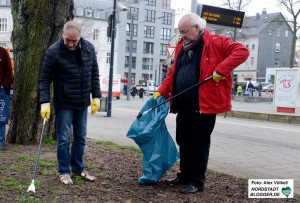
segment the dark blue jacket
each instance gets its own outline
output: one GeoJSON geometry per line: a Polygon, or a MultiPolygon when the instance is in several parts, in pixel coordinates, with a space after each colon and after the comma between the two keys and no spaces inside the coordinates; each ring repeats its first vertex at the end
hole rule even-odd
{"type": "Polygon", "coordinates": [[[77,60],[74,57],[64,44],[63,39],[59,40],[48,48],[45,53],[39,81],[39,91],[40,95],[39,100],[40,103],[46,103],[50,102],[50,85],[53,81],[54,91],[54,103],[55,107],[69,109],[82,109],[88,107],[90,104],[90,95],[91,93],[93,98],[97,98],[101,97],[101,94],[99,80],[99,73],[97,61],[93,45],[89,42],[81,38],[79,43],[80,47],[81,59],[77,60]]]}

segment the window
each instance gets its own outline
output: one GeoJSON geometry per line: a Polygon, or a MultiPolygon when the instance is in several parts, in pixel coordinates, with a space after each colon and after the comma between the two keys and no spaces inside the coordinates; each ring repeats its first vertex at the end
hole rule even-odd
{"type": "Polygon", "coordinates": [[[153,70],[153,58],[149,58],[143,57],[142,68],[144,70],[149,70],[150,67],[150,70],[153,70]]]}
{"type": "Polygon", "coordinates": [[[249,49],[249,45],[247,43],[246,48],[249,49]]]}
{"type": "MultiPolygon", "coordinates": [[[[136,69],[136,57],[132,57],[132,69],[136,69]]],[[[129,67],[129,56],[125,56],[125,68],[129,67]]]]}
{"type": "MultiPolygon", "coordinates": [[[[135,84],[135,76],[136,74],[135,73],[131,73],[131,83],[134,84],[135,84]]],[[[128,72],[124,72],[124,78],[128,79],[128,72]]]]}
{"type": "Polygon", "coordinates": [[[163,28],[161,30],[161,35],[160,39],[167,40],[169,40],[171,36],[171,29],[163,28]]]}
{"type": "Polygon", "coordinates": [[[277,36],[280,37],[281,29],[278,29],[277,32],[277,36]]]}
{"type": "Polygon", "coordinates": [[[288,38],[289,32],[288,30],[285,30],[285,37],[288,38]]]}
{"type": "Polygon", "coordinates": [[[255,65],[254,64],[254,57],[251,57],[251,66],[255,65]]]}
{"type": "Polygon", "coordinates": [[[10,1],[8,0],[0,0],[0,5],[3,6],[10,6],[10,1]]]}
{"type": "Polygon", "coordinates": [[[156,5],[156,0],[145,0],[145,5],[157,6],[156,5]]]}
{"type": "Polygon", "coordinates": [[[166,48],[167,44],[160,44],[160,55],[166,56],[167,54],[166,48]]]}
{"type": "Polygon", "coordinates": [[[107,51],[107,55],[106,62],[108,64],[110,64],[110,58],[111,54],[108,52],[107,51]]]}
{"type": "Polygon", "coordinates": [[[7,44],[5,43],[1,43],[0,41],[0,47],[6,48],[7,44]]]}
{"type": "Polygon", "coordinates": [[[97,9],[95,10],[94,11],[93,16],[94,18],[98,18],[99,20],[101,11],[97,9]]]}
{"type": "MultiPolygon", "coordinates": [[[[135,40],[133,40],[133,47],[131,48],[133,48],[132,52],[135,53],[136,53],[137,49],[137,41],[135,40]]],[[[130,40],[126,40],[126,44],[125,51],[128,52],[130,51],[130,40]]]]}
{"type": "Polygon", "coordinates": [[[248,66],[249,65],[249,61],[247,59],[245,62],[245,66],[248,66]]]}
{"type": "Polygon", "coordinates": [[[150,26],[144,26],[144,37],[147,38],[154,38],[155,28],[156,27],[150,26]]]}
{"type": "Polygon", "coordinates": [[[162,7],[165,8],[170,9],[171,7],[170,8],[171,0],[163,0],[162,3],[162,7]]]}
{"type": "Polygon", "coordinates": [[[274,30],[270,29],[268,31],[268,35],[271,36],[273,31],[274,30]]]}
{"type": "Polygon", "coordinates": [[[279,59],[275,59],[274,64],[275,66],[279,66],[279,59]]]}
{"type": "Polygon", "coordinates": [[[132,17],[131,13],[134,13],[134,20],[138,20],[138,18],[139,8],[129,7],[127,14],[127,19],[131,19],[131,15],[132,17]]]}
{"type": "Polygon", "coordinates": [[[0,32],[3,31],[7,31],[7,18],[0,18],[0,32]]]}
{"type": "Polygon", "coordinates": [[[155,17],[156,11],[152,10],[147,10],[146,8],[145,17],[145,21],[147,22],[151,22],[155,23],[155,17]]]}
{"type": "Polygon", "coordinates": [[[275,52],[280,52],[280,43],[276,43],[275,46],[275,52]]]}
{"type": "Polygon", "coordinates": [[[150,78],[148,73],[146,74],[142,74],[142,80],[152,80],[152,74],[150,74],[150,78]]]}
{"type": "Polygon", "coordinates": [[[85,11],[85,17],[92,17],[92,9],[91,8],[87,8],[85,11]]]}
{"type": "Polygon", "coordinates": [[[162,24],[164,24],[171,25],[172,19],[172,13],[163,12],[162,15],[162,24]]]}
{"type": "Polygon", "coordinates": [[[93,35],[93,39],[94,41],[98,41],[99,30],[98,29],[94,29],[93,35]]]}
{"type": "Polygon", "coordinates": [[[77,8],[76,10],[76,14],[79,16],[83,16],[84,12],[83,8],[77,8]]]}
{"type": "MultiPolygon", "coordinates": [[[[131,23],[127,23],[126,30],[126,35],[129,36],[131,35],[131,23]]],[[[137,24],[133,24],[133,36],[137,36],[138,25],[137,24]]]]}
{"type": "Polygon", "coordinates": [[[255,44],[252,44],[252,50],[256,49],[255,48],[255,44]]]}
{"type": "Polygon", "coordinates": [[[153,54],[154,47],[154,43],[150,42],[144,42],[143,47],[143,53],[146,54],[153,54]]]}

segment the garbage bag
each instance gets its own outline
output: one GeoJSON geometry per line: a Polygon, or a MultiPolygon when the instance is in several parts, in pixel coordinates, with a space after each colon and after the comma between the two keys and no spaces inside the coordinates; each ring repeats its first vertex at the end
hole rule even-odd
{"type": "MultiPolygon", "coordinates": [[[[165,122],[165,119],[169,111],[169,104],[167,103],[160,106],[147,113],[140,118],[135,120],[128,131],[127,136],[128,137],[134,140],[141,150],[143,154],[143,175],[137,180],[138,184],[142,185],[146,185],[153,184],[157,183],[160,179],[174,164],[179,157],[179,154],[175,144],[167,129],[165,122]]],[[[142,113],[158,104],[162,103],[165,99],[163,97],[159,97],[154,101],[152,96],[141,109],[140,113],[142,113]]]]}

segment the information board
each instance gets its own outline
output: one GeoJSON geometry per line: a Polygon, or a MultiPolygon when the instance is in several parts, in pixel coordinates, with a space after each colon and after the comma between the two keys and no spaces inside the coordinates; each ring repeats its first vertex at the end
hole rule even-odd
{"type": "Polygon", "coordinates": [[[213,24],[226,26],[240,28],[242,27],[243,20],[244,18],[245,12],[221,8],[207,5],[199,5],[198,14],[199,16],[207,21],[207,23],[213,24]]]}
{"type": "Polygon", "coordinates": [[[299,68],[292,68],[294,69],[289,68],[285,68],[283,69],[278,69],[276,70],[275,81],[275,90],[274,105],[278,107],[299,107],[299,97],[300,93],[299,84],[299,75],[300,73],[299,68]]]}

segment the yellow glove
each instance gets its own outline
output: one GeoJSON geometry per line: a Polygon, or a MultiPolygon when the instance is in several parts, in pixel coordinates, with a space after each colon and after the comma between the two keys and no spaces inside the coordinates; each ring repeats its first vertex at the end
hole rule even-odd
{"type": "Polygon", "coordinates": [[[50,117],[50,103],[45,103],[41,104],[41,109],[40,114],[41,112],[41,116],[44,120],[45,116],[47,121],[50,117]]]}
{"type": "Polygon", "coordinates": [[[213,75],[213,79],[215,82],[219,82],[221,80],[226,79],[224,78],[226,77],[222,76],[215,71],[214,71],[213,75]]]}
{"type": "Polygon", "coordinates": [[[155,100],[162,95],[158,92],[155,92],[153,95],[153,99],[155,100]]]}
{"type": "Polygon", "coordinates": [[[91,114],[94,115],[100,108],[100,98],[94,98],[93,100],[92,98],[91,107],[91,114]]]}

